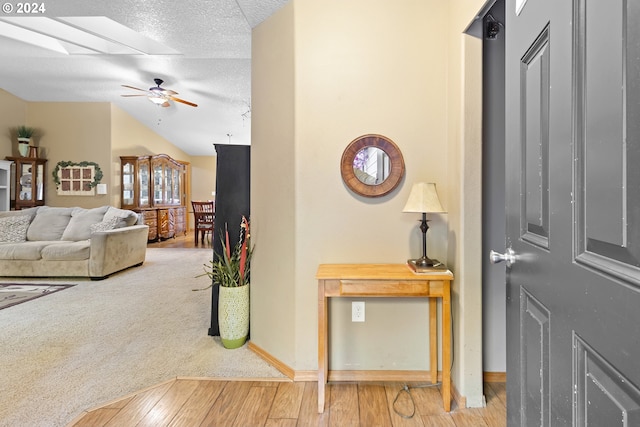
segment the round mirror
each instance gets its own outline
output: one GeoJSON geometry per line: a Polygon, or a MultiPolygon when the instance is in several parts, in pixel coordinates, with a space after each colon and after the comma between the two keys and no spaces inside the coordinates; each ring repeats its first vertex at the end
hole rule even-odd
{"type": "Polygon", "coordinates": [[[389,177],[389,165],[390,167],[389,157],[384,151],[376,147],[366,147],[358,151],[354,157],[353,164],[354,173],[360,182],[369,185],[376,185],[381,184],[389,177]]]}
{"type": "Polygon", "coordinates": [[[404,175],[404,163],[402,155],[396,144],[384,136],[371,134],[358,137],[348,145],[343,154],[341,162],[341,174],[345,185],[357,194],[368,197],[379,197],[387,194],[397,187],[404,175]]]}

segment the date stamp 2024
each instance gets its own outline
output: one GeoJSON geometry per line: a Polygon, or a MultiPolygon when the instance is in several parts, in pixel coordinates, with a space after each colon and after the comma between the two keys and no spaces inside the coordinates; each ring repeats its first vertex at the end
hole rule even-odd
{"type": "Polygon", "coordinates": [[[44,14],[46,12],[46,8],[45,3],[32,2],[30,3],[26,2],[24,3],[20,2],[16,3],[6,2],[2,4],[2,12],[6,14],[30,15],[44,14]]]}

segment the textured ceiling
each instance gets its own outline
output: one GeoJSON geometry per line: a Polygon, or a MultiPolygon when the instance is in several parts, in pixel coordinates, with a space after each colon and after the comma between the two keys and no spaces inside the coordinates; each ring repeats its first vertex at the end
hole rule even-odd
{"type": "MultiPolygon", "coordinates": [[[[251,41],[251,29],[282,7],[289,0],[191,0],[183,2],[172,0],[109,0],[101,3],[84,0],[57,0],[46,4],[46,17],[105,16],[145,36],[177,51],[180,55],[66,55],[0,36],[0,88],[28,101],[53,102],[111,102],[190,155],[213,155],[212,143],[250,144],[250,119],[251,41]],[[155,86],[153,78],[164,79],[163,87],[178,92],[178,97],[199,104],[196,108],[174,102],[169,108],[157,107],[144,97],[120,97],[136,92],[120,86],[124,84],[145,89],[155,86]]],[[[0,17],[17,16],[4,14],[0,17]]]]}

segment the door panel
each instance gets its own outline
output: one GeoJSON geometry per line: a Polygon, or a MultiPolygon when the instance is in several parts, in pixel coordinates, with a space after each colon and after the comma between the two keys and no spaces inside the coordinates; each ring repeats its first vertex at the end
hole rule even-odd
{"type": "Polygon", "coordinates": [[[598,354],[578,336],[574,334],[575,362],[577,375],[576,382],[576,418],[578,426],[586,425],[599,426],[640,426],[640,390],[627,381],[623,380],[621,373],[598,354]]]}
{"type": "Polygon", "coordinates": [[[523,425],[540,426],[549,426],[550,419],[549,406],[549,322],[550,314],[547,308],[528,293],[525,289],[521,288],[521,349],[522,358],[521,363],[521,382],[523,386],[521,390],[523,425]]]}
{"type": "Polygon", "coordinates": [[[506,221],[507,245],[516,252],[516,261],[507,271],[507,413],[509,426],[640,426],[640,341],[637,337],[637,326],[640,322],[640,94],[640,2],[627,0],[527,0],[518,15],[515,0],[508,0],[506,18],[506,221]]]}
{"type": "Polygon", "coordinates": [[[638,160],[638,141],[640,132],[636,123],[640,120],[638,105],[640,90],[636,84],[640,74],[637,70],[637,59],[640,54],[638,30],[630,27],[637,27],[639,13],[638,6],[621,1],[595,0],[578,0],[576,4],[575,16],[576,60],[576,123],[576,146],[577,172],[576,176],[578,259],[585,266],[622,278],[628,275],[628,266],[638,266],[639,213],[632,207],[638,205],[638,193],[628,191],[639,188],[640,180],[634,166],[638,160]],[[612,31],[604,38],[596,27],[604,23],[612,31]]]}
{"type": "Polygon", "coordinates": [[[522,233],[522,239],[545,248],[549,247],[548,234],[549,216],[548,183],[548,149],[549,127],[549,74],[550,70],[549,61],[549,28],[545,27],[542,33],[534,40],[532,45],[522,59],[521,71],[522,101],[522,127],[524,134],[521,139],[522,165],[523,174],[521,195],[522,211],[527,214],[523,216],[522,233]]]}

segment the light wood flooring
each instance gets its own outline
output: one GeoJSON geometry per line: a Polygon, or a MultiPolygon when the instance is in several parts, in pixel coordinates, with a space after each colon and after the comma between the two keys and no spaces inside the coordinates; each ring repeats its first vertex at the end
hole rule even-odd
{"type": "MultiPolygon", "coordinates": [[[[506,396],[504,383],[485,383],[486,408],[457,409],[454,403],[450,414],[443,411],[440,390],[436,387],[409,389],[415,403],[415,416],[404,418],[394,410],[394,402],[403,385],[399,383],[332,383],[326,388],[327,402],[324,414],[317,414],[317,382],[307,382],[198,379],[175,379],[113,402],[102,407],[88,411],[69,425],[75,427],[128,426],[158,426],[187,427],[205,426],[272,427],[331,426],[340,427],[353,426],[494,427],[506,427],[506,396]]],[[[411,399],[405,391],[398,397],[395,407],[400,414],[411,415],[414,409],[411,399]]]]}
{"type": "MultiPolygon", "coordinates": [[[[484,388],[487,404],[485,408],[459,409],[454,401],[451,413],[445,413],[442,406],[442,398],[439,387],[422,387],[418,384],[410,385],[410,394],[401,391],[403,383],[330,383],[327,387],[326,406],[324,414],[317,414],[317,383],[244,379],[197,379],[177,378],[125,397],[114,396],[114,401],[81,414],[68,426],[72,427],[129,426],[169,426],[173,427],[222,426],[254,426],[277,427],[312,426],[412,426],[435,427],[506,427],[506,392],[504,383],[485,383],[484,388]],[[416,412],[411,418],[404,418],[398,414],[411,415],[414,407],[416,412]]],[[[175,247],[196,248],[192,232],[184,236],[149,244],[149,247],[175,247]]],[[[211,242],[205,238],[197,247],[211,248],[211,242]]]]}

